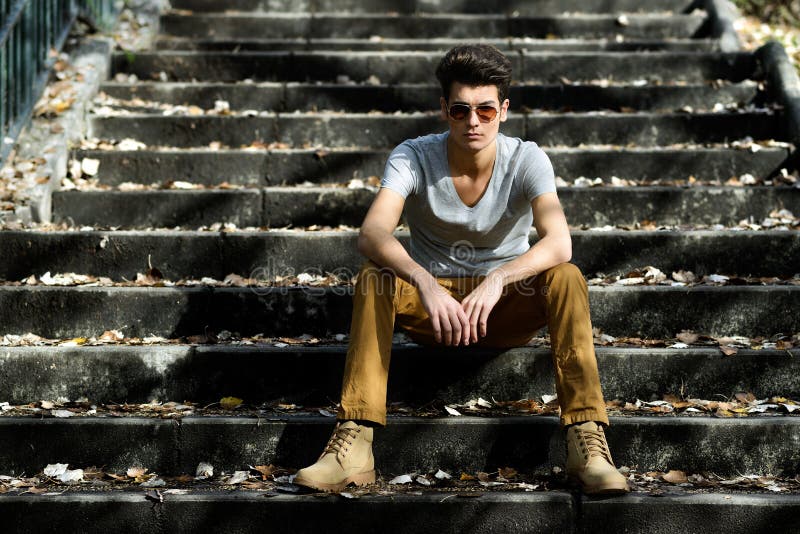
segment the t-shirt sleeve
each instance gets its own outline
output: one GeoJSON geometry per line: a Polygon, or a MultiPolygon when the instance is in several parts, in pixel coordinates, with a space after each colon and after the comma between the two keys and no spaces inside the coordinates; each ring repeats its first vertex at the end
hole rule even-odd
{"type": "Polygon", "coordinates": [[[405,198],[414,193],[417,189],[419,172],[420,168],[418,159],[416,154],[412,148],[406,144],[400,144],[391,152],[386,163],[383,175],[381,181],[381,187],[385,187],[393,190],[397,192],[405,198]]]}
{"type": "Polygon", "coordinates": [[[528,142],[522,149],[521,159],[519,168],[522,180],[522,189],[526,199],[530,202],[536,197],[547,192],[556,192],[555,178],[553,166],[547,154],[536,144],[528,142]]]}

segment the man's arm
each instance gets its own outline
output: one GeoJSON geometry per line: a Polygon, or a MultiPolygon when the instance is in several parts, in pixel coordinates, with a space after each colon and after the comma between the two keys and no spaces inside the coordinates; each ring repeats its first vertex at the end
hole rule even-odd
{"type": "Polygon", "coordinates": [[[569,261],[572,253],[571,238],[567,222],[556,192],[548,192],[536,196],[531,203],[534,216],[534,221],[540,240],[526,252],[490,272],[487,276],[461,303],[463,308],[469,319],[472,342],[478,342],[478,336],[486,336],[488,316],[500,297],[504,286],[537,274],[558,264],[569,261]]]}
{"type": "Polygon", "coordinates": [[[386,188],[381,188],[373,201],[361,226],[358,238],[358,248],[359,252],[379,265],[390,269],[398,276],[416,287],[435,284],[435,278],[412,259],[406,250],[394,235],[394,231],[399,223],[405,200],[400,194],[393,190],[386,188]]]}
{"type": "Polygon", "coordinates": [[[360,253],[382,267],[391,269],[393,273],[417,288],[423,305],[430,316],[435,339],[448,345],[463,342],[468,344],[470,332],[466,315],[458,302],[438,284],[434,276],[412,259],[406,250],[393,234],[399,222],[405,201],[402,195],[388,188],[381,188],[375,198],[362,224],[358,238],[358,249],[360,253]]]}
{"type": "Polygon", "coordinates": [[[531,202],[535,226],[540,239],[528,251],[492,271],[488,276],[495,278],[504,285],[538,274],[551,267],[569,261],[572,255],[572,246],[569,228],[560,202],[555,192],[548,192],[537,196],[531,202]]]}

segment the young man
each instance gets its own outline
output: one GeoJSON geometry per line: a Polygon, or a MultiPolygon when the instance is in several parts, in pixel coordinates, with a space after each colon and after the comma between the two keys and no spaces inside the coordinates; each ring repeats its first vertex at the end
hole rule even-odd
{"type": "Polygon", "coordinates": [[[567,428],[567,473],[578,481],[586,493],[619,493],[628,491],[627,481],[614,467],[602,428],[609,424],[598,376],[588,304],[588,289],[580,270],[571,262],[571,235],[557,195],[551,161],[536,143],[500,135],[498,126],[507,119],[511,63],[500,51],[488,44],[456,46],[443,57],[435,73],[442,87],[441,113],[450,131],[405,141],[390,154],[378,193],[365,218],[358,239],[358,250],[368,258],[359,272],[355,288],[353,316],[337,425],[317,463],[298,471],[294,483],[323,491],[340,491],[350,483],[360,485],[374,482],[373,427],[386,425],[386,388],[395,321],[416,341],[426,345],[509,347],[524,345],[546,324],[550,332],[562,426],[567,428]],[[411,238],[410,255],[393,235],[404,208],[411,238]],[[533,222],[541,239],[531,248],[527,239],[533,222]]]}

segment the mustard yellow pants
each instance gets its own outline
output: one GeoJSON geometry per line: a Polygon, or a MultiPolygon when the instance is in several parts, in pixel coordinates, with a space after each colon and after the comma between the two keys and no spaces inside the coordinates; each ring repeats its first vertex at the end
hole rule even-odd
{"type": "MultiPolygon", "coordinates": [[[[554,362],[556,390],[561,411],[560,422],[562,426],[591,420],[609,424],[601,389],[593,343],[588,297],[588,288],[580,269],[572,263],[562,263],[524,280],[506,285],[502,296],[490,313],[487,323],[487,335],[469,346],[504,348],[525,345],[542,326],[548,325],[554,362]]],[[[385,425],[387,383],[395,321],[417,343],[428,346],[436,345],[429,316],[421,302],[417,289],[391,272],[368,260],[361,267],[355,286],[349,346],[346,358],[341,401],[336,418],[366,420],[385,425]]],[[[436,279],[459,303],[483,278],[443,278],[436,279]]]]}

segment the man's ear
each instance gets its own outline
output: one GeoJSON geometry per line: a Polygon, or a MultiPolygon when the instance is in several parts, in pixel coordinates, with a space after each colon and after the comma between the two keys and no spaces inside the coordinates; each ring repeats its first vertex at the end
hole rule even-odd
{"type": "Polygon", "coordinates": [[[501,113],[500,117],[500,121],[504,123],[507,119],[507,111],[509,107],[510,103],[510,99],[505,99],[502,104],[500,113],[501,113]]]}
{"type": "Polygon", "coordinates": [[[442,120],[444,121],[448,121],[448,117],[447,102],[444,97],[440,97],[440,111],[441,111],[440,115],[442,120]]]}

